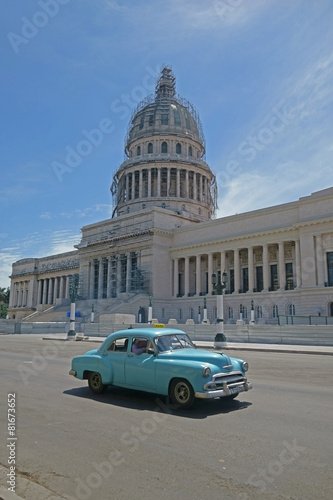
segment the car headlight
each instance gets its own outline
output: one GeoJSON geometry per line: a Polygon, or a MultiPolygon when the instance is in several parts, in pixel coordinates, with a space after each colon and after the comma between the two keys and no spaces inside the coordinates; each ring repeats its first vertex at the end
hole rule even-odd
{"type": "Polygon", "coordinates": [[[204,367],[203,370],[203,377],[207,377],[206,378],[210,376],[211,374],[211,369],[208,367],[204,367]]]}
{"type": "Polygon", "coordinates": [[[242,364],[242,368],[244,372],[247,372],[249,367],[247,362],[243,362],[242,364]]]}

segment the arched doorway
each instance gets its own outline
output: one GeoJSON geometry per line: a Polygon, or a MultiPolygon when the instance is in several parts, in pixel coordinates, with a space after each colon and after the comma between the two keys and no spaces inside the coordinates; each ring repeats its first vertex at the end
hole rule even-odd
{"type": "Polygon", "coordinates": [[[138,323],[147,323],[147,312],[146,308],[145,308],[141,306],[139,309],[138,314],[138,323]]]}

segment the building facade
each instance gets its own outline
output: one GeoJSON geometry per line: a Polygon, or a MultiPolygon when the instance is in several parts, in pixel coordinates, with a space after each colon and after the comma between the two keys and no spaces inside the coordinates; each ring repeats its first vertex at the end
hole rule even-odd
{"type": "Polygon", "coordinates": [[[110,219],[83,227],[81,241],[73,252],[36,259],[24,259],[14,263],[12,268],[9,313],[11,319],[58,320],[67,313],[72,277],[79,275],[78,304],[83,320],[88,321],[93,307],[97,321],[100,314],[120,312],[134,314],[142,323],[147,320],[148,301],[152,300],[154,317],[163,322],[174,319],[181,323],[189,319],[201,322],[205,303],[209,321],[216,321],[216,301],[211,277],[214,272],[219,279],[225,270],[227,277],[224,301],[224,320],[232,324],[241,317],[245,321],[250,320],[250,309],[254,310],[255,322],[276,323],[279,318],[289,316],[333,316],[333,187],[289,203],[214,220],[217,196],[216,179],[205,159],[205,141],[198,113],[188,101],[176,93],[174,76],[170,68],[164,67],[157,82],[155,94],[144,100],[132,114],[125,141],[125,160],[117,170],[111,188],[113,203],[113,215],[110,219]]]}

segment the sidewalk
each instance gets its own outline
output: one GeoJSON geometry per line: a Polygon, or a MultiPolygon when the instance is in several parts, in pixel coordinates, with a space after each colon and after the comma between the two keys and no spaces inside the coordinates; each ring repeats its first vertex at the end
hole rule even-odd
{"type": "MultiPolygon", "coordinates": [[[[295,353],[304,354],[327,355],[333,356],[333,346],[302,345],[273,344],[245,343],[238,343],[227,342],[225,346],[218,350],[217,352],[222,351],[234,350],[241,351],[266,352],[295,353]]],[[[80,339],[70,340],[73,341],[78,341],[87,343],[90,342],[102,343],[106,337],[99,337],[87,336],[80,339]]],[[[193,340],[194,344],[199,348],[208,349],[214,349],[214,341],[205,341],[193,340]]],[[[54,335],[50,334],[43,338],[43,340],[67,340],[67,335],[54,335]]]]}

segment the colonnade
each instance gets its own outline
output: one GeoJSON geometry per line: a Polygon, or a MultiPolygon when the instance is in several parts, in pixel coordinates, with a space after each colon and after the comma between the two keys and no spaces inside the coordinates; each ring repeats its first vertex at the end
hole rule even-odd
{"type": "Polygon", "coordinates": [[[300,251],[300,244],[299,240],[281,242],[237,248],[195,255],[189,255],[173,259],[173,296],[195,296],[212,294],[213,288],[211,277],[213,273],[221,274],[226,270],[228,279],[226,293],[239,293],[284,290],[290,290],[301,286],[300,251]]]}
{"type": "Polygon", "coordinates": [[[55,303],[56,299],[65,299],[69,298],[70,275],[65,275],[67,276],[62,276],[49,278],[39,279],[37,289],[37,305],[44,305],[49,304],[51,305],[55,303]]]}
{"type": "Polygon", "coordinates": [[[164,166],[157,167],[156,166],[149,168],[144,168],[127,173],[122,176],[119,182],[119,203],[121,204],[136,199],[156,197],[167,197],[188,198],[206,204],[210,204],[210,179],[206,176],[193,170],[185,168],[166,167],[164,166]]]}
{"type": "Polygon", "coordinates": [[[139,257],[137,253],[133,252],[128,253],[119,255],[113,255],[93,260],[89,262],[89,276],[88,295],[90,299],[94,299],[113,298],[122,293],[130,293],[143,287],[142,275],[139,269],[139,257]]]}

